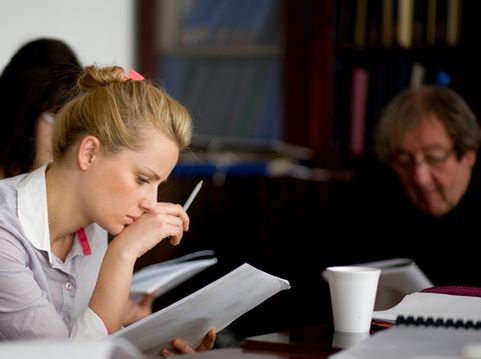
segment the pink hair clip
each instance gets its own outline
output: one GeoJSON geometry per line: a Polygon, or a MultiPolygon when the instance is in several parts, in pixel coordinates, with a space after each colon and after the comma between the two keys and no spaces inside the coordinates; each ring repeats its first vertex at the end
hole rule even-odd
{"type": "Polygon", "coordinates": [[[144,80],[144,77],[134,70],[132,69],[131,68],[128,76],[124,75],[123,78],[125,80],[140,81],[144,80]]]}

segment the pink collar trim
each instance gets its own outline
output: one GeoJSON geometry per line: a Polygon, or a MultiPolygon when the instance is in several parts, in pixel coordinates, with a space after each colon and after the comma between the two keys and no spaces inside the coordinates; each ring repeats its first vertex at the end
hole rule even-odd
{"type": "Polygon", "coordinates": [[[87,256],[91,254],[91,248],[88,242],[88,239],[84,228],[82,228],[77,231],[77,235],[79,239],[82,250],[84,255],[87,256]]]}

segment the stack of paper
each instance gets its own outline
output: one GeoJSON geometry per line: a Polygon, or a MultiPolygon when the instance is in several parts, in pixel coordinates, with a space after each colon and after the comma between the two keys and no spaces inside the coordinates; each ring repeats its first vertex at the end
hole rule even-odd
{"type": "Polygon", "coordinates": [[[148,355],[157,355],[163,347],[171,347],[171,341],[177,337],[184,339],[191,347],[196,348],[202,341],[207,332],[213,327],[217,332],[223,329],[236,319],[280,291],[290,289],[289,281],[271,275],[245,263],[224,276],[188,296],[157,312],[111,335],[109,339],[124,338],[128,340],[144,353],[148,355]]]}
{"type": "Polygon", "coordinates": [[[481,298],[477,297],[434,293],[419,293],[409,294],[398,304],[387,310],[373,312],[373,319],[397,323],[392,327],[378,332],[361,342],[328,358],[332,359],[401,359],[440,358],[446,359],[477,358],[478,349],[481,342],[481,298]],[[396,321],[397,317],[403,320],[396,321]]]}

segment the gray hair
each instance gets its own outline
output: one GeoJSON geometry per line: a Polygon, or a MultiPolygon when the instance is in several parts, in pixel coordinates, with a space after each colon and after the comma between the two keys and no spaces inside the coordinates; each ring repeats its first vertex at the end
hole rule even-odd
{"type": "Polygon", "coordinates": [[[408,132],[418,126],[426,115],[434,114],[441,121],[453,143],[456,154],[459,160],[468,150],[478,151],[481,141],[481,129],[474,114],[462,97],[454,91],[446,87],[432,86],[425,86],[418,89],[408,89],[401,92],[388,103],[379,121],[375,136],[375,149],[378,156],[381,160],[388,161],[393,153],[398,147],[403,136],[408,132]]]}

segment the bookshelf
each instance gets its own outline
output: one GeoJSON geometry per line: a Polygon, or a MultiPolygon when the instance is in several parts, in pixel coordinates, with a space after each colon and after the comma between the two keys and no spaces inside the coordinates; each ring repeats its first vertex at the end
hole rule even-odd
{"type": "Polygon", "coordinates": [[[481,102],[479,57],[474,50],[481,31],[481,23],[477,18],[481,5],[474,1],[448,0],[335,0],[318,1],[298,0],[265,0],[255,3],[230,0],[146,0],[139,3],[139,61],[142,72],[153,74],[190,108],[195,120],[199,143],[207,143],[207,138],[224,139],[224,144],[264,140],[267,147],[274,142],[283,142],[308,149],[311,165],[326,168],[352,168],[360,157],[369,156],[373,129],[382,109],[389,99],[403,88],[424,83],[440,83],[448,85],[460,93],[481,119],[481,102]],[[198,26],[196,31],[184,30],[188,11],[200,4],[210,8],[209,22],[219,23],[220,14],[233,4],[237,15],[244,13],[255,14],[258,7],[271,8],[271,19],[263,37],[256,36],[247,26],[263,16],[235,16],[250,19],[230,32],[216,30],[216,26],[198,26]],[[353,72],[364,82],[358,92],[368,94],[362,99],[353,101],[353,72]],[[363,116],[354,116],[353,102],[364,107],[363,116]],[[355,126],[350,122],[353,117],[360,118],[362,123],[355,126]]]}
{"type": "Polygon", "coordinates": [[[454,0],[336,0],[334,14],[335,21],[332,44],[334,60],[332,89],[334,93],[334,100],[331,105],[333,127],[330,142],[331,150],[347,163],[354,164],[356,160],[371,155],[373,131],[384,107],[391,98],[403,89],[428,84],[436,84],[452,88],[462,95],[481,119],[479,86],[480,76],[477,63],[479,56],[474,54],[476,39],[481,33],[480,24],[476,17],[481,8],[477,2],[454,0]],[[360,89],[367,94],[367,99],[363,102],[353,100],[360,89]],[[367,79],[357,75],[360,70],[367,72],[367,79]],[[363,145],[360,149],[358,137],[365,139],[363,145]]]}
{"type": "MultiPolygon", "coordinates": [[[[481,33],[480,2],[465,0],[461,4],[458,44],[449,44],[441,38],[427,17],[423,27],[413,19],[411,45],[399,45],[397,41],[397,0],[278,0],[282,10],[281,37],[278,43],[227,47],[199,45],[194,48],[176,45],[171,35],[179,32],[175,10],[158,7],[163,1],[143,0],[138,2],[139,28],[139,72],[164,81],[160,66],[161,60],[169,56],[204,64],[214,62],[248,63],[278,61],[282,119],[276,130],[276,138],[259,142],[254,138],[228,138],[229,149],[218,139],[202,142],[192,155],[197,163],[224,164],[235,158],[245,159],[244,149],[251,148],[248,160],[264,158],[266,142],[278,153],[292,153],[293,148],[285,149],[284,142],[295,146],[295,156],[304,158],[308,164],[329,171],[313,171],[308,175],[270,177],[265,175],[265,166],[252,166],[249,173],[239,172],[248,168],[230,168],[235,174],[228,172],[221,166],[205,166],[206,173],[192,172],[181,163],[182,174],[171,179],[159,193],[159,199],[182,203],[200,178],[205,179],[203,188],[189,211],[191,228],[178,250],[192,251],[210,248],[223,260],[215,270],[247,262],[290,280],[293,288],[286,298],[276,298],[268,308],[261,308],[234,324],[240,336],[252,334],[253,327],[264,332],[277,331],[280,326],[293,327],[319,323],[324,312],[318,308],[325,299],[319,270],[332,254],[325,249],[332,237],[322,231],[329,225],[329,216],[348,179],[343,169],[354,169],[361,157],[368,155],[372,129],[384,104],[401,89],[410,85],[412,76],[432,84],[438,75],[445,73],[450,76],[450,86],[462,95],[481,119],[481,60],[475,48],[481,33]],[[368,88],[365,104],[364,150],[354,157],[350,149],[351,84],[353,68],[366,69],[368,76],[368,88]],[[364,36],[353,42],[358,3],[365,7],[364,36]],[[287,307],[299,310],[287,318],[279,318],[278,313],[287,307]],[[160,38],[165,36],[166,46],[162,48],[160,38]],[[206,149],[205,156],[215,156],[205,158],[197,152],[206,149]],[[383,4],[391,5],[390,12],[383,8],[383,4]],[[334,169],[340,169],[339,176],[333,176],[334,169]],[[225,181],[216,182],[220,175],[225,181]]],[[[412,4],[439,5],[449,0],[414,0],[412,4]]],[[[152,261],[158,260],[164,249],[173,251],[167,241],[159,251],[150,253],[152,261]]],[[[198,120],[199,110],[193,107],[194,120],[198,120]]]]}
{"type": "Polygon", "coordinates": [[[161,80],[166,90],[187,106],[195,119],[195,129],[194,144],[199,145],[207,139],[231,139],[282,140],[282,75],[283,1],[275,0],[195,0],[161,0],[159,8],[159,13],[161,21],[159,43],[161,58],[159,72],[161,80]]]}
{"type": "MultiPolygon", "coordinates": [[[[308,313],[309,308],[317,307],[324,299],[321,294],[323,282],[319,274],[319,254],[326,252],[319,231],[327,225],[329,211],[334,205],[336,196],[348,179],[348,173],[309,167],[315,157],[324,158],[331,135],[330,104],[333,98],[331,87],[333,79],[332,67],[334,51],[331,38],[333,1],[274,0],[280,23],[275,41],[226,45],[210,42],[204,31],[185,35],[187,39],[197,38],[198,44],[182,43],[177,35],[181,34],[181,15],[189,3],[177,0],[171,1],[143,0],[139,2],[139,72],[152,75],[187,106],[193,115],[197,133],[191,152],[183,156],[172,177],[159,191],[159,200],[182,203],[199,178],[204,180],[203,187],[189,211],[191,226],[181,245],[173,250],[189,252],[202,249],[213,249],[221,260],[213,269],[219,273],[229,269],[234,264],[247,262],[279,275],[288,274],[297,288],[285,297],[276,298],[269,307],[260,308],[236,323],[232,329],[239,337],[255,334],[251,331],[267,332],[317,321],[325,312],[308,313]],[[267,133],[241,135],[235,132],[210,133],[209,124],[202,124],[202,101],[188,103],[189,92],[184,99],[175,92],[175,85],[179,80],[182,69],[164,72],[161,67],[166,60],[169,66],[204,66],[207,73],[219,63],[232,65],[241,73],[247,67],[269,69],[269,64],[276,64],[277,77],[275,88],[278,104],[270,119],[277,119],[267,133]],[[284,307],[296,308],[307,313],[295,313],[277,318],[284,307]],[[299,160],[303,163],[287,163],[287,172],[285,158],[299,160]],[[306,306],[306,297],[313,304],[306,306]],[[281,165],[273,170],[272,164],[281,165]]],[[[215,88],[217,102],[208,106],[217,111],[226,104],[233,111],[232,92],[215,88]]],[[[142,258],[140,265],[152,263],[161,257],[168,243],[161,243],[158,250],[151,251],[142,258]]],[[[217,81],[210,79],[201,90],[199,98],[217,81]]],[[[234,75],[226,69],[225,76],[216,77],[219,81],[234,75]]],[[[236,81],[248,80],[249,76],[261,80],[255,73],[236,81]]],[[[245,0],[233,0],[239,4],[245,0]]],[[[316,160],[320,166],[326,163],[316,160]]],[[[211,130],[220,130],[220,125],[211,130]]]]}

